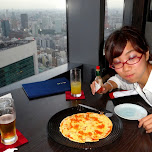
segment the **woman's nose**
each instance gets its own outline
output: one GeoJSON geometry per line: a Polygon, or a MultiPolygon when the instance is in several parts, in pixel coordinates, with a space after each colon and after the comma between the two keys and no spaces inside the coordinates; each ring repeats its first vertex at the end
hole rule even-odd
{"type": "Polygon", "coordinates": [[[123,70],[126,71],[132,70],[131,69],[131,65],[129,65],[125,63],[123,66],[123,70]]]}

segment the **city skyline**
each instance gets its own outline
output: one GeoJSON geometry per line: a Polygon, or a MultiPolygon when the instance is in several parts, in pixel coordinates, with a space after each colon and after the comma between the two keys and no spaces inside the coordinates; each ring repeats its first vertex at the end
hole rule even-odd
{"type": "MultiPolygon", "coordinates": [[[[10,42],[15,43],[20,40],[34,40],[36,44],[37,59],[38,63],[36,68],[38,68],[38,73],[48,70],[61,65],[67,63],[67,45],[66,24],[66,11],[64,8],[63,10],[57,9],[46,9],[51,11],[46,11],[42,9],[33,10],[28,8],[28,10],[20,9],[6,9],[0,10],[3,13],[0,13],[0,17],[1,21],[0,35],[1,41],[6,47],[7,45],[8,40],[9,41],[7,49],[12,49],[8,47],[10,46],[10,42]]],[[[18,48],[17,46],[11,45],[14,47],[18,48]]],[[[36,63],[37,62],[34,62],[34,68],[36,63]]],[[[24,0],[22,0],[23,3],[24,0]]],[[[1,49],[4,50],[4,48],[1,49]]]]}
{"type": "MultiPolygon", "coordinates": [[[[54,68],[64,64],[68,62],[67,49],[67,35],[66,8],[63,2],[66,2],[66,0],[58,0],[54,1],[50,0],[43,0],[42,2],[43,6],[40,8],[37,6],[41,4],[40,0],[36,1],[34,0],[31,2],[28,0],[26,0],[26,4],[24,6],[24,0],[6,0],[0,7],[0,36],[1,48],[0,53],[5,53],[5,59],[1,54],[1,56],[4,61],[1,62],[6,64],[0,67],[3,72],[3,78],[7,83],[1,83],[1,87],[5,86],[12,83],[16,82],[35,74],[36,75],[43,72],[54,68]],[[16,73],[10,75],[5,72],[12,69],[12,65],[15,70],[16,67],[16,73]],[[64,6],[64,9],[59,9],[58,3],[60,3],[60,8],[64,6]],[[18,65],[23,65],[23,70],[20,66],[18,69],[18,65]],[[31,63],[32,64],[27,64],[27,61],[31,63]],[[43,5],[47,2],[47,6],[43,5]],[[12,60],[7,60],[8,57],[12,60]],[[11,6],[11,8],[8,7],[11,6]]],[[[111,10],[112,0],[107,0],[106,7],[107,8],[105,21],[106,19],[105,29],[105,40],[111,32],[118,28],[122,26],[122,12],[123,8],[122,4],[123,0],[119,0],[119,4],[121,4],[122,8],[114,8],[114,5],[111,10]]]]}

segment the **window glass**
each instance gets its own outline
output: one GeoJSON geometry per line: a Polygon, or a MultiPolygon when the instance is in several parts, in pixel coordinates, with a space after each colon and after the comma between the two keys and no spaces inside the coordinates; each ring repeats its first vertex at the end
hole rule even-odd
{"type": "Polygon", "coordinates": [[[105,18],[104,33],[104,41],[106,40],[111,33],[117,29],[121,28],[122,27],[123,19],[123,14],[124,0],[105,0],[105,18]]]}
{"type": "Polygon", "coordinates": [[[147,12],[147,17],[145,29],[145,37],[148,43],[149,47],[150,54],[152,54],[152,0],[149,2],[149,6],[147,12]]]}
{"type": "Polygon", "coordinates": [[[152,0],[151,0],[150,5],[150,10],[148,10],[149,16],[149,21],[152,22],[152,0]]]}
{"type": "Polygon", "coordinates": [[[17,81],[28,77],[32,75],[38,74],[45,71],[59,66],[67,63],[67,36],[66,13],[66,0],[6,0],[1,3],[0,8],[0,67],[0,71],[4,71],[2,75],[1,80],[3,79],[3,86],[10,84],[17,81]]]}

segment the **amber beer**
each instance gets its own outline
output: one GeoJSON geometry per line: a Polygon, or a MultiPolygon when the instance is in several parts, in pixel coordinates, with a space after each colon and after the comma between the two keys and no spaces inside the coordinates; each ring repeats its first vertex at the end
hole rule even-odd
{"type": "MultiPolygon", "coordinates": [[[[14,105],[9,104],[7,103],[7,104],[0,99],[0,114],[1,112],[0,119],[0,126],[1,138],[1,142],[6,145],[10,145],[16,142],[18,138],[17,139],[16,130],[16,124],[15,126],[16,120],[16,115],[14,107],[14,105]],[[5,104],[5,108],[4,106],[5,104]]],[[[9,101],[5,101],[7,102],[9,101]]]]}
{"type": "Polygon", "coordinates": [[[16,119],[14,119],[14,116],[10,114],[6,114],[0,117],[0,127],[1,133],[2,143],[6,142],[3,140],[10,140],[10,141],[14,139],[12,138],[16,138],[16,129],[15,125],[16,119]]]}

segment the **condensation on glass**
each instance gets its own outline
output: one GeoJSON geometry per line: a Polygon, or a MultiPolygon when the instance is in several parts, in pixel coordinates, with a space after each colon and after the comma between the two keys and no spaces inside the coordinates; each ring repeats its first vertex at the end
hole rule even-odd
{"type": "Polygon", "coordinates": [[[24,0],[20,1],[16,0],[12,0],[8,3],[4,1],[0,6],[0,67],[0,71],[2,71],[3,77],[0,78],[4,80],[4,82],[7,81],[6,85],[14,82],[28,77],[32,75],[38,74],[40,73],[67,63],[67,42],[66,7],[66,0],[45,0],[41,1],[33,0],[24,0]],[[19,65],[28,59],[32,59],[29,65],[25,63],[21,65],[19,65]],[[7,76],[8,73],[11,73],[11,76],[7,76]],[[12,65],[15,65],[12,69],[12,65]],[[31,66],[32,70],[29,69],[31,66]],[[30,74],[30,70],[32,73],[30,74]],[[10,69],[10,71],[7,70],[10,69]]]}

